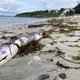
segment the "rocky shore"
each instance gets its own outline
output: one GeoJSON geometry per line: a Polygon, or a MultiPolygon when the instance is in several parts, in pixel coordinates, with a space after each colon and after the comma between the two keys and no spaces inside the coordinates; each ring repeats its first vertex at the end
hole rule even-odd
{"type": "Polygon", "coordinates": [[[6,29],[2,28],[0,30],[0,44],[2,44],[8,42],[13,39],[17,36],[22,36],[28,34],[32,34],[33,32],[37,32],[42,31],[43,33],[43,38],[37,42],[32,42],[27,45],[23,50],[12,59],[5,64],[1,66],[0,67],[0,80],[80,80],[80,17],[79,15],[75,15],[71,17],[62,17],[52,18],[44,22],[35,23],[31,25],[19,25],[12,27],[7,27],[6,29]]]}

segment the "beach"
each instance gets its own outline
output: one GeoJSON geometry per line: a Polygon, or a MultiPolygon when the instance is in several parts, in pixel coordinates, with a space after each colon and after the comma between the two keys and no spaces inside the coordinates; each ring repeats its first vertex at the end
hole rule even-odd
{"type": "MultiPolygon", "coordinates": [[[[29,52],[22,56],[17,55],[12,59],[8,61],[8,62],[3,65],[0,66],[0,80],[80,80],[80,15],[73,15],[75,16],[65,17],[61,17],[49,18],[48,20],[40,22],[38,22],[31,24],[21,24],[11,27],[2,27],[0,30],[0,44],[6,43],[10,41],[11,39],[12,38],[16,36],[26,36],[28,33],[29,35],[35,32],[43,31],[43,36],[45,36],[34,45],[31,46],[37,46],[34,48],[38,48],[33,51],[29,52]],[[44,78],[46,79],[41,79],[40,75],[47,75],[49,76],[44,78]],[[41,49],[40,47],[41,45],[41,49]]],[[[27,48],[28,47],[24,48],[27,49],[27,48]]],[[[32,51],[32,48],[31,49],[32,51]]]]}

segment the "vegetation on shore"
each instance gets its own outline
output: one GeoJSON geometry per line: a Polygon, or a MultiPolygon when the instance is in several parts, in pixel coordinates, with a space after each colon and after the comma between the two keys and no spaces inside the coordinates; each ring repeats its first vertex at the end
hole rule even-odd
{"type": "MultiPolygon", "coordinates": [[[[49,10],[51,11],[47,10],[35,11],[31,12],[27,12],[16,14],[16,17],[35,17],[39,18],[52,17],[58,17],[62,12],[62,10],[63,12],[65,8],[61,8],[60,10],[49,10]]],[[[80,3],[79,3],[72,9],[74,9],[76,14],[80,14],[80,3]]]]}
{"type": "Polygon", "coordinates": [[[80,14],[80,3],[78,3],[78,4],[74,9],[76,14],[80,14]]]}
{"type": "Polygon", "coordinates": [[[56,11],[58,10],[53,10],[49,11],[47,10],[43,10],[45,11],[40,11],[28,12],[22,13],[15,15],[18,17],[54,17],[59,16],[59,12],[56,11]]]}

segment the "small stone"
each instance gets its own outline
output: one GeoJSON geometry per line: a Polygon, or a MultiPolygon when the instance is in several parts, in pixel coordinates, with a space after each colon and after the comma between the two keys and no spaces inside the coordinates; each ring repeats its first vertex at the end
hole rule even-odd
{"type": "Polygon", "coordinates": [[[40,76],[39,79],[40,80],[45,80],[50,77],[49,76],[48,74],[44,74],[40,76]]]}
{"type": "Polygon", "coordinates": [[[66,79],[66,74],[65,73],[61,73],[60,75],[59,73],[59,77],[62,79],[66,79]]]}

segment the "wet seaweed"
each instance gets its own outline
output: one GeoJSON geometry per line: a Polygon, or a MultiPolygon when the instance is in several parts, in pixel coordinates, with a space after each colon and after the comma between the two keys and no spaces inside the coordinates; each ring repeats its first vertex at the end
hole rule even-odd
{"type": "Polygon", "coordinates": [[[80,55],[76,56],[72,56],[73,60],[80,60],[80,55]]]}
{"type": "Polygon", "coordinates": [[[62,68],[69,69],[72,67],[66,66],[62,64],[58,61],[56,64],[58,66],[62,68]]]}
{"type": "Polygon", "coordinates": [[[53,53],[57,51],[55,50],[49,50],[47,51],[42,52],[40,53],[45,53],[45,54],[49,53],[53,53]]]}
{"type": "Polygon", "coordinates": [[[30,42],[25,46],[24,46],[21,48],[16,56],[21,56],[19,57],[24,56],[32,53],[36,53],[36,51],[39,51],[45,46],[41,44],[37,41],[32,41],[30,42]]]}
{"type": "Polygon", "coordinates": [[[58,56],[60,56],[64,57],[65,52],[63,52],[60,50],[58,50],[57,53],[58,56]]]}
{"type": "Polygon", "coordinates": [[[42,27],[46,25],[44,24],[31,24],[33,25],[29,25],[28,28],[33,28],[42,27]]]}
{"type": "Polygon", "coordinates": [[[80,69],[80,67],[73,67],[67,66],[63,64],[58,61],[58,62],[55,64],[61,68],[69,69],[73,68],[74,69],[80,69]]]}
{"type": "Polygon", "coordinates": [[[65,22],[72,25],[73,24],[77,24],[79,22],[68,21],[70,22],[65,22]]]}
{"type": "Polygon", "coordinates": [[[71,45],[67,45],[70,47],[78,47],[79,49],[80,46],[78,45],[73,45],[75,46],[71,45]]]}
{"type": "Polygon", "coordinates": [[[67,45],[70,47],[75,47],[72,45],[67,45]]]}
{"type": "Polygon", "coordinates": [[[51,19],[53,20],[48,20],[48,24],[49,23],[52,25],[56,26],[63,23],[65,21],[62,19],[51,19]]]}
{"type": "Polygon", "coordinates": [[[2,36],[0,39],[6,39],[11,37],[2,36]]]}
{"type": "Polygon", "coordinates": [[[49,22],[53,27],[60,28],[59,32],[62,33],[66,33],[64,32],[68,33],[76,30],[80,30],[78,29],[77,28],[77,27],[71,24],[76,23],[74,22],[70,22],[71,25],[67,24],[69,23],[64,24],[64,19],[51,19],[53,20],[48,20],[48,24],[49,22]],[[69,30],[67,30],[63,29],[65,28],[69,30]]]}
{"type": "Polygon", "coordinates": [[[43,34],[43,38],[51,38],[50,33],[51,35],[51,31],[50,30],[48,31],[43,31],[42,36],[43,34]]]}
{"type": "Polygon", "coordinates": [[[50,45],[54,45],[54,42],[51,42],[50,45]]]}

